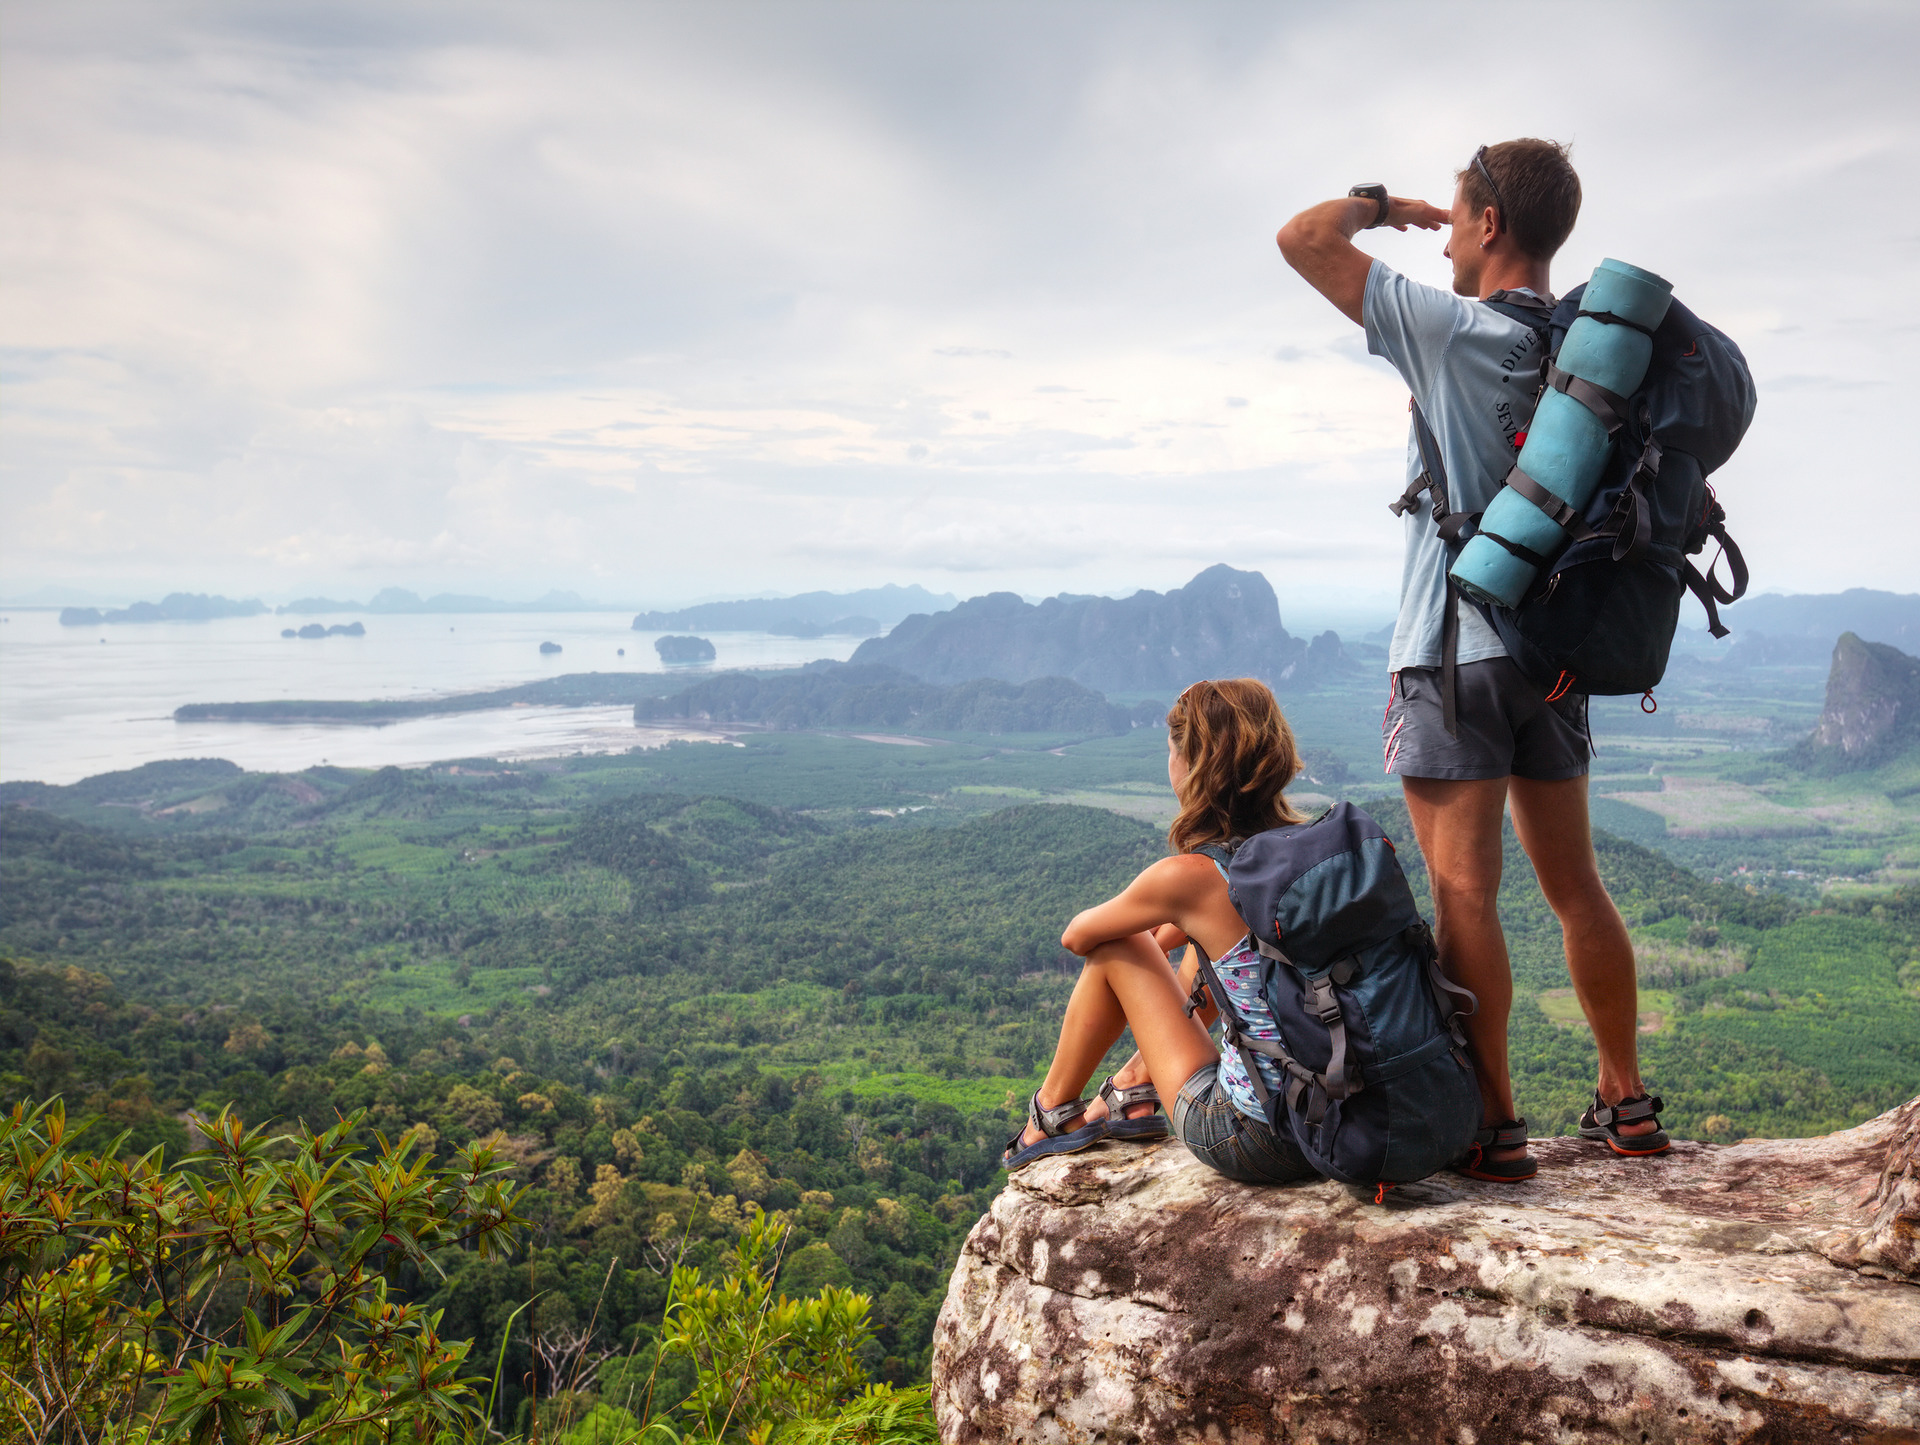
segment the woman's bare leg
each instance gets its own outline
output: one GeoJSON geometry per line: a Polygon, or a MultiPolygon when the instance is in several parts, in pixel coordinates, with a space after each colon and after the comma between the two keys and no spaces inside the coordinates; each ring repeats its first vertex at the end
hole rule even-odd
{"type": "MultiPolygon", "coordinates": [[[[1164,1101],[1169,1103],[1188,1078],[1219,1055],[1203,1027],[1184,1013],[1185,994],[1164,954],[1146,933],[1100,945],[1086,960],[1066,1011],[1056,1052],[1039,1092],[1041,1105],[1048,1108],[1079,1097],[1102,1059],[1130,1025],[1147,1072],[1164,1101]]],[[[1022,1144],[1031,1144],[1043,1137],[1029,1126],[1022,1136],[1022,1144]]]]}

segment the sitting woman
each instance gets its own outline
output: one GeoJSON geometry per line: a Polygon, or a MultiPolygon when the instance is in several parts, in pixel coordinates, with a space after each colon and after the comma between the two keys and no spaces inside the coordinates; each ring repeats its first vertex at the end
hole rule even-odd
{"type": "MultiPolygon", "coordinates": [[[[1191,951],[1178,977],[1167,955],[1192,939],[1208,952],[1249,1036],[1277,1038],[1271,1013],[1260,991],[1260,954],[1229,897],[1223,868],[1200,850],[1302,820],[1282,794],[1300,766],[1295,738],[1268,687],[1251,679],[1195,682],[1168,711],[1168,779],[1181,807],[1167,835],[1174,854],[1148,867],[1115,898],[1077,914],[1062,934],[1062,946],[1085,959],[1046,1079],[1030,1101],[1028,1127],[1009,1142],[1002,1163],[1011,1171],[1047,1155],[1079,1151],[1104,1138],[1143,1140],[1164,1137],[1169,1121],[1157,1111],[1162,1097],[1172,1097],[1171,1130],[1198,1158],[1228,1177],[1252,1183],[1287,1182],[1317,1175],[1292,1141],[1269,1127],[1237,1050],[1221,1054],[1205,1029],[1218,1015],[1213,1003],[1189,1017],[1184,1007],[1198,964],[1191,951]],[[1128,1026],[1139,1049],[1131,1061],[1103,1084],[1094,1102],[1079,1097],[1099,1063],[1128,1026]]],[[[1283,1092],[1284,1080],[1266,1058],[1256,1055],[1269,1091],[1283,1092]]]]}

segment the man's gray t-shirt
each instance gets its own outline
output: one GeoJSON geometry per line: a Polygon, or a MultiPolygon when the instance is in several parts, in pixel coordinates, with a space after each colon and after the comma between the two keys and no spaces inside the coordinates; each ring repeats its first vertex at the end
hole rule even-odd
{"type": "MultiPolygon", "coordinates": [[[[1514,440],[1530,424],[1539,372],[1540,333],[1479,302],[1411,281],[1376,259],[1369,272],[1362,306],[1369,352],[1392,362],[1417,400],[1438,443],[1446,472],[1449,504],[1457,512],[1480,512],[1492,501],[1516,456],[1514,440]]],[[[1435,526],[1428,493],[1403,518],[1406,540],[1401,603],[1389,657],[1389,669],[1440,666],[1449,553],[1435,526]]],[[[1461,606],[1457,660],[1463,663],[1505,656],[1505,647],[1473,606],[1461,606]]],[[[1410,417],[1406,480],[1416,480],[1424,470],[1410,417]]]]}

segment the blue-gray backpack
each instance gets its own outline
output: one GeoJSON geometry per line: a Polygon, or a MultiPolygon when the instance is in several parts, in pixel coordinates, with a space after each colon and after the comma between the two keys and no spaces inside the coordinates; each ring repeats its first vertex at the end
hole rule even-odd
{"type": "MultiPolygon", "coordinates": [[[[1550,310],[1526,292],[1495,292],[1484,304],[1547,335],[1540,385],[1558,388],[1593,411],[1613,441],[1606,468],[1586,508],[1578,514],[1517,469],[1505,480],[1570,532],[1575,539],[1554,558],[1525,557],[1539,568],[1528,594],[1513,608],[1478,603],[1515,663],[1554,699],[1567,693],[1650,696],[1665,672],[1683,597],[1690,590],[1704,606],[1713,637],[1728,635],[1715,605],[1734,602],[1746,592],[1749,574],[1739,549],[1725,532],[1726,515],[1706,478],[1730,458],[1751,424],[1757,398],[1751,372],[1737,344],[1675,299],[1657,329],[1644,381],[1631,396],[1622,397],[1562,372],[1555,361],[1586,288],[1582,284],[1550,310]],[[1728,563],[1731,586],[1691,563],[1712,539],[1728,563]]],[[[1449,544],[1464,544],[1481,516],[1449,511],[1441,451],[1416,406],[1415,433],[1425,474],[1390,506],[1401,515],[1431,486],[1434,521],[1449,544]]],[[[1442,693],[1449,733],[1453,730],[1453,678],[1459,592],[1450,585],[1442,648],[1442,693]]]]}
{"type": "Polygon", "coordinates": [[[1295,1142],[1317,1170],[1338,1181],[1372,1187],[1412,1182],[1437,1172],[1464,1156],[1480,1124],[1480,1101],[1461,1022],[1478,1001],[1442,975],[1432,933],[1420,915],[1390,840],[1368,813],[1343,801],[1312,822],[1269,830],[1234,844],[1202,847],[1226,876],[1231,901],[1250,931],[1263,963],[1262,990],[1282,1037],[1264,1041],[1248,1036],[1205,951],[1194,945],[1200,969],[1189,1011],[1201,1003],[1203,987],[1220,1006],[1226,1043],[1238,1050],[1272,1129],[1295,1142]],[[1255,1054],[1271,1059],[1287,1082],[1274,1094],[1263,1079],[1255,1054]]]}

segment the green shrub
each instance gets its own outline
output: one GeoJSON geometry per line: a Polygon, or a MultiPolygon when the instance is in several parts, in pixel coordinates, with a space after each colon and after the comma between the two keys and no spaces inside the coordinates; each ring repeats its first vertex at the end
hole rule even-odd
{"type": "Polygon", "coordinates": [[[170,1165],[158,1148],[138,1158],[117,1158],[120,1140],[95,1150],[68,1135],[63,1105],[18,1105],[0,1123],[0,1399],[13,1438],[36,1442],[177,1440],[282,1445],[398,1434],[473,1433],[483,1424],[478,1380],[466,1373],[470,1343],[440,1336],[440,1317],[406,1301],[395,1281],[441,1270],[439,1261],[461,1251],[497,1254],[524,1223],[489,1149],[470,1149],[444,1170],[412,1154],[412,1135],[364,1156],[345,1146],[358,1113],[319,1134],[269,1136],[228,1113],[196,1122],[208,1145],[170,1165]]]}

